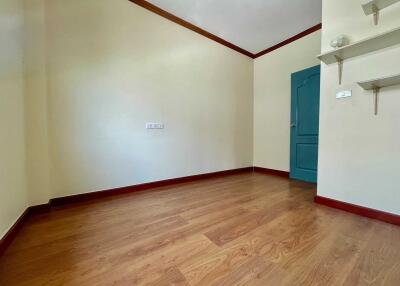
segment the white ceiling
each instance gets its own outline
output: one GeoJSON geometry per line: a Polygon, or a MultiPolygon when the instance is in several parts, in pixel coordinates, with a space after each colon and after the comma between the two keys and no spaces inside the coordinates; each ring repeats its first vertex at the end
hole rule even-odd
{"type": "Polygon", "coordinates": [[[311,27],[321,23],[322,0],[149,0],[147,1],[217,36],[242,48],[253,53],[257,53],[283,41],[311,27]]]}

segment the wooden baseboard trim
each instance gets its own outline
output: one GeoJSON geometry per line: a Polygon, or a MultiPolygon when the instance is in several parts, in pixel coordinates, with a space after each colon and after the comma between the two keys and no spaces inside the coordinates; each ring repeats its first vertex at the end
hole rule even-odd
{"type": "Polygon", "coordinates": [[[316,196],[314,199],[314,202],[320,204],[330,207],[338,209],[369,218],[378,220],[392,224],[400,226],[400,215],[385,212],[365,207],[344,202],[324,197],[320,196],[316,196]]]}
{"type": "Polygon", "coordinates": [[[32,215],[34,215],[46,213],[50,211],[51,209],[51,205],[49,201],[48,203],[39,205],[31,206],[28,208],[29,212],[28,214],[31,216],[32,215]]]}
{"type": "Polygon", "coordinates": [[[0,256],[2,255],[15,238],[22,227],[26,221],[29,217],[35,215],[49,212],[51,209],[50,201],[49,203],[43,204],[41,205],[31,206],[25,209],[25,210],[20,216],[14,224],[5,235],[1,238],[0,243],[0,256]]]}
{"type": "Polygon", "coordinates": [[[287,172],[257,167],[246,167],[209,173],[176,178],[125,187],[113,189],[62,197],[51,199],[48,203],[29,207],[24,211],[16,222],[0,241],[0,257],[15,238],[25,222],[30,216],[50,212],[52,208],[88,201],[96,199],[108,197],[141,191],[178,184],[191,182],[200,180],[220,177],[239,174],[256,172],[270,175],[274,175],[287,178],[289,177],[289,173],[287,172]]]}
{"type": "Polygon", "coordinates": [[[255,172],[289,178],[289,172],[282,171],[258,167],[245,167],[243,168],[233,169],[202,174],[189,176],[170,179],[135,185],[124,187],[92,192],[62,197],[51,199],[49,203],[50,207],[58,207],[70,204],[82,202],[113,196],[125,194],[167,186],[207,179],[232,175],[250,172],[255,172]]]}
{"type": "Polygon", "coordinates": [[[286,178],[289,178],[289,172],[277,170],[260,167],[253,167],[254,172],[265,174],[278,176],[286,178]]]}
{"type": "Polygon", "coordinates": [[[2,255],[15,238],[25,222],[29,216],[29,208],[27,208],[21,215],[18,219],[14,224],[3,237],[0,241],[0,256],[2,255]]]}
{"type": "Polygon", "coordinates": [[[201,180],[245,173],[249,172],[253,172],[253,167],[242,168],[234,169],[202,174],[176,178],[142,184],[119,188],[75,195],[71,196],[55,198],[50,200],[47,204],[43,204],[29,207],[24,211],[15,223],[0,241],[0,256],[2,255],[15,238],[25,222],[30,216],[50,212],[52,208],[88,201],[101,198],[130,193],[162,187],[201,180]]]}
{"type": "Polygon", "coordinates": [[[159,181],[124,187],[107,190],[93,192],[51,199],[50,202],[51,207],[57,207],[69,204],[81,202],[112,196],[136,192],[161,187],[184,183],[205,179],[214,178],[223,176],[239,174],[253,171],[253,167],[247,167],[243,168],[235,169],[221,171],[210,173],[188,176],[170,179],[159,181]]]}

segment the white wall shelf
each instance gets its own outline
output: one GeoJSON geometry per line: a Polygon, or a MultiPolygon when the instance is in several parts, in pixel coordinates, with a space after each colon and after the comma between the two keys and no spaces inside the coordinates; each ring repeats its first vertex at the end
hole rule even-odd
{"type": "Polygon", "coordinates": [[[396,75],[375,79],[361,82],[357,83],[365,90],[372,90],[374,93],[374,103],[375,107],[374,108],[374,114],[377,115],[378,111],[378,100],[379,92],[381,88],[387,87],[395,85],[400,85],[400,74],[396,75]]]}
{"type": "Polygon", "coordinates": [[[391,86],[396,85],[400,85],[400,74],[392,76],[376,79],[360,82],[357,83],[364,89],[367,90],[372,90],[376,88],[382,88],[391,86]]]}
{"type": "Polygon", "coordinates": [[[327,64],[331,64],[337,62],[336,56],[343,60],[358,56],[399,44],[400,44],[400,28],[395,29],[354,43],[337,49],[329,52],[324,53],[318,56],[320,60],[327,64]]]}
{"type": "Polygon", "coordinates": [[[370,0],[361,5],[364,11],[365,15],[369,15],[373,14],[374,16],[374,24],[376,25],[378,24],[379,14],[380,10],[381,10],[398,2],[400,2],[400,0],[370,0]]]}
{"type": "Polygon", "coordinates": [[[348,45],[319,55],[318,58],[319,59],[326,64],[338,63],[339,71],[339,84],[341,84],[342,73],[343,63],[344,60],[362,55],[393,46],[399,44],[400,44],[400,28],[396,28],[396,29],[370,37],[365,39],[348,45]]]}

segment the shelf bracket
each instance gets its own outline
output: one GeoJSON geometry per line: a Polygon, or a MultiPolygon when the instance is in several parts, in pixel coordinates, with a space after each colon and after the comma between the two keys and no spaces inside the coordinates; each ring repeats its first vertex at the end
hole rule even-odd
{"type": "Polygon", "coordinates": [[[374,4],[372,4],[372,8],[373,14],[374,24],[377,25],[378,25],[379,17],[379,8],[374,4]]]}
{"type": "Polygon", "coordinates": [[[373,87],[374,103],[374,115],[376,116],[378,113],[378,100],[380,89],[380,87],[376,86],[373,87]]]}
{"type": "Polygon", "coordinates": [[[343,66],[343,59],[340,57],[336,55],[334,56],[338,64],[338,74],[339,80],[339,84],[340,86],[342,82],[343,66]]]}

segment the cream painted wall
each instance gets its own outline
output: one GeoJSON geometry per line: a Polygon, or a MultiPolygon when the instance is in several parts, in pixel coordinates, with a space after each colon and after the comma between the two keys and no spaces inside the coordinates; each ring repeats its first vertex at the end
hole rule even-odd
{"type": "MultiPolygon", "coordinates": [[[[0,136],[0,235],[4,234],[27,206],[47,202],[50,198],[195,174],[255,165],[280,170],[289,170],[290,73],[319,64],[315,57],[320,51],[321,32],[316,32],[254,61],[207,39],[124,0],[88,0],[84,1],[34,0],[17,0],[0,0],[0,11],[0,82],[1,86],[0,123],[2,132],[0,136]],[[166,130],[145,130],[145,122],[164,122],[166,130]]],[[[382,91],[379,117],[372,116],[372,96],[358,88],[354,81],[400,72],[400,47],[346,61],[343,88],[353,89],[353,98],[338,101],[334,95],[338,88],[336,67],[322,65],[320,159],[319,164],[319,195],[400,214],[398,194],[395,183],[400,156],[398,131],[400,120],[396,107],[400,102],[396,86],[382,91]]],[[[399,26],[398,7],[386,9],[382,14],[379,27],[372,26],[372,18],[363,16],[358,1],[340,1],[324,0],[323,50],[328,50],[331,37],[344,32],[356,40],[399,26]]]]}
{"type": "Polygon", "coordinates": [[[52,197],[50,181],[50,165],[49,148],[48,125],[48,113],[47,98],[48,94],[47,65],[46,19],[45,14],[45,0],[24,0],[25,31],[24,36],[25,100],[26,154],[27,158],[27,184],[30,204],[35,205],[45,203],[52,197]]]}
{"type": "Polygon", "coordinates": [[[68,195],[227,169],[252,166],[253,63],[251,59],[156,15],[125,0],[94,0],[78,1],[48,0],[46,4],[48,30],[47,34],[48,76],[49,143],[51,160],[52,197],[68,195]],[[163,122],[166,130],[145,130],[145,122],[163,122]]]}
{"type": "MultiPolygon", "coordinates": [[[[398,184],[398,179],[400,156],[400,115],[399,111],[400,101],[400,86],[382,89],[380,99],[378,116],[373,116],[373,98],[371,92],[363,91],[355,82],[400,73],[400,45],[384,50],[345,61],[344,66],[343,84],[339,87],[337,77],[337,65],[322,65],[321,95],[318,195],[393,213],[400,214],[400,194],[398,184]],[[351,98],[338,100],[334,97],[337,90],[350,89],[354,92],[351,98]]],[[[324,51],[330,50],[329,45],[330,40],[340,34],[346,34],[354,41],[369,37],[400,26],[400,3],[382,11],[379,26],[374,26],[371,18],[364,15],[358,0],[323,0],[323,19],[322,46],[324,51]]]]}
{"type": "Polygon", "coordinates": [[[24,88],[23,65],[23,8],[22,1],[14,0],[1,0],[0,5],[0,112],[0,219],[0,238],[4,235],[25,209],[28,205],[28,199],[26,189],[25,160],[24,119],[24,88]]]}
{"type": "Polygon", "coordinates": [[[321,32],[317,31],[292,43],[254,60],[254,165],[256,166],[278,170],[289,171],[290,159],[290,113],[291,91],[291,74],[295,72],[320,64],[316,57],[320,53],[321,41],[321,32]]]}

